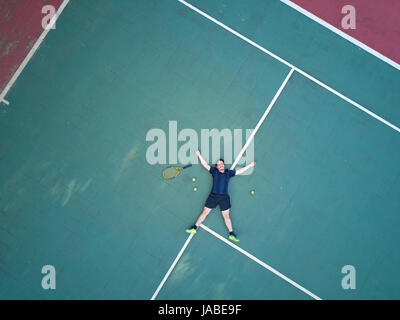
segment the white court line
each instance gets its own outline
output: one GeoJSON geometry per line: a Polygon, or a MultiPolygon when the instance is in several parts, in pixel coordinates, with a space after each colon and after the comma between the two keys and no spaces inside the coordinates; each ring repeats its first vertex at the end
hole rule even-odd
{"type": "Polygon", "coordinates": [[[335,33],[354,44],[359,47],[395,68],[400,70],[400,65],[394,61],[380,53],[368,46],[337,28],[328,23],[310,12],[301,7],[289,0],[280,0],[280,1],[318,23],[335,33]]]}
{"type": "Polygon", "coordinates": [[[309,79],[314,82],[348,102],[362,111],[395,130],[400,133],[400,128],[394,125],[371,111],[335,90],[297,67],[263,47],[251,40],[229,27],[207,14],[196,7],[190,4],[183,0],[178,0],[178,1],[194,11],[228,31],[253,46],[293,69],[309,79]]]}
{"type": "Polygon", "coordinates": [[[180,251],[175,259],[167,272],[156,290],[151,298],[151,300],[155,300],[158,294],[162,288],[164,284],[172,272],[175,267],[175,266],[181,257],[186,248],[193,237],[195,235],[191,234],[190,234],[180,251]]]}
{"type": "Polygon", "coordinates": [[[246,149],[253,139],[255,135],[269,113],[283,89],[286,85],[287,83],[294,71],[292,68],[282,84],[267,108],[263,115],[260,119],[255,128],[252,132],[250,136],[236,158],[230,169],[233,170],[239,161],[246,149]]]}
{"type": "Polygon", "coordinates": [[[27,55],[14,74],[3,90],[0,95],[0,101],[4,101],[4,98],[26,66],[48,33],[51,29],[54,24],[70,0],[64,0],[58,9],[56,13],[52,18],[49,23],[46,29],[43,30],[43,31],[27,55]]]}
{"type": "Polygon", "coordinates": [[[236,250],[240,252],[245,255],[252,260],[265,268],[273,273],[279,277],[305,293],[311,297],[317,300],[322,300],[321,298],[314,294],[297,283],[281,273],[267,264],[257,258],[243,249],[238,246],[234,244],[217,233],[206,226],[202,224],[199,226],[201,227],[208,232],[236,250]]]}

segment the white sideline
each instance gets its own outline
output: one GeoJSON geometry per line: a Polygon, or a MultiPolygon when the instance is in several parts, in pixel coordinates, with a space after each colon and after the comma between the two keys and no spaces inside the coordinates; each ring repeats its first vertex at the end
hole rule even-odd
{"type": "Polygon", "coordinates": [[[302,291],[316,300],[322,300],[321,298],[314,294],[297,283],[289,278],[270,266],[249,253],[243,249],[234,244],[206,226],[202,224],[199,226],[201,227],[208,232],[236,250],[247,256],[249,258],[255,262],[259,264],[279,277],[292,285],[298,289],[302,291]]]}
{"type": "Polygon", "coordinates": [[[52,18],[49,23],[46,29],[43,30],[43,31],[25,58],[16,71],[3,90],[0,95],[0,101],[8,104],[4,98],[26,66],[48,33],[51,29],[55,22],[69,2],[71,0],[64,0],[58,9],[56,13],[52,18]]]}
{"type": "Polygon", "coordinates": [[[267,54],[298,72],[312,81],[316,83],[338,96],[369,115],[388,126],[400,133],[400,128],[394,125],[356,102],[340,93],[334,89],[325,84],[319,80],[313,77],[304,71],[293,65],[287,61],[268,50],[251,40],[229,27],[207,14],[196,7],[190,4],[183,0],[178,0],[178,1],[201,15],[211,21],[253,46],[267,54]]]}
{"type": "Polygon", "coordinates": [[[328,23],[310,12],[301,7],[289,0],[280,0],[280,1],[318,23],[335,33],[354,44],[359,47],[383,61],[395,68],[400,70],[400,65],[394,61],[380,53],[368,46],[337,28],[328,23]]]}

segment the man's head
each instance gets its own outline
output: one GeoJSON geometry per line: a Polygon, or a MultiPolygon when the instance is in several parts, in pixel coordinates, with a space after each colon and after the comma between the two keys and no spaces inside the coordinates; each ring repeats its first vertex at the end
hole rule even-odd
{"type": "Polygon", "coordinates": [[[216,166],[217,170],[221,171],[219,172],[224,172],[225,168],[224,161],[223,159],[219,159],[216,163],[216,166]]]}

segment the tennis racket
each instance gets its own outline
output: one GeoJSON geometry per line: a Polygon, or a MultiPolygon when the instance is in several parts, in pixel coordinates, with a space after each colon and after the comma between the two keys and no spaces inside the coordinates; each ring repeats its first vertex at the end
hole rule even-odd
{"type": "Polygon", "coordinates": [[[192,164],[190,164],[183,167],[171,166],[164,169],[162,173],[163,178],[167,180],[172,179],[178,176],[181,172],[183,170],[187,168],[192,166],[192,164]]]}

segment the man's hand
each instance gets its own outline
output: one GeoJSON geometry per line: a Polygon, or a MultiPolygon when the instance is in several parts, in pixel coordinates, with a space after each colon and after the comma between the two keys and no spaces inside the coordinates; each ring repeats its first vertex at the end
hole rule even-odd
{"type": "Polygon", "coordinates": [[[202,157],[199,150],[196,150],[195,152],[197,156],[198,156],[201,163],[204,168],[208,171],[210,170],[210,166],[207,163],[202,157]]]}

